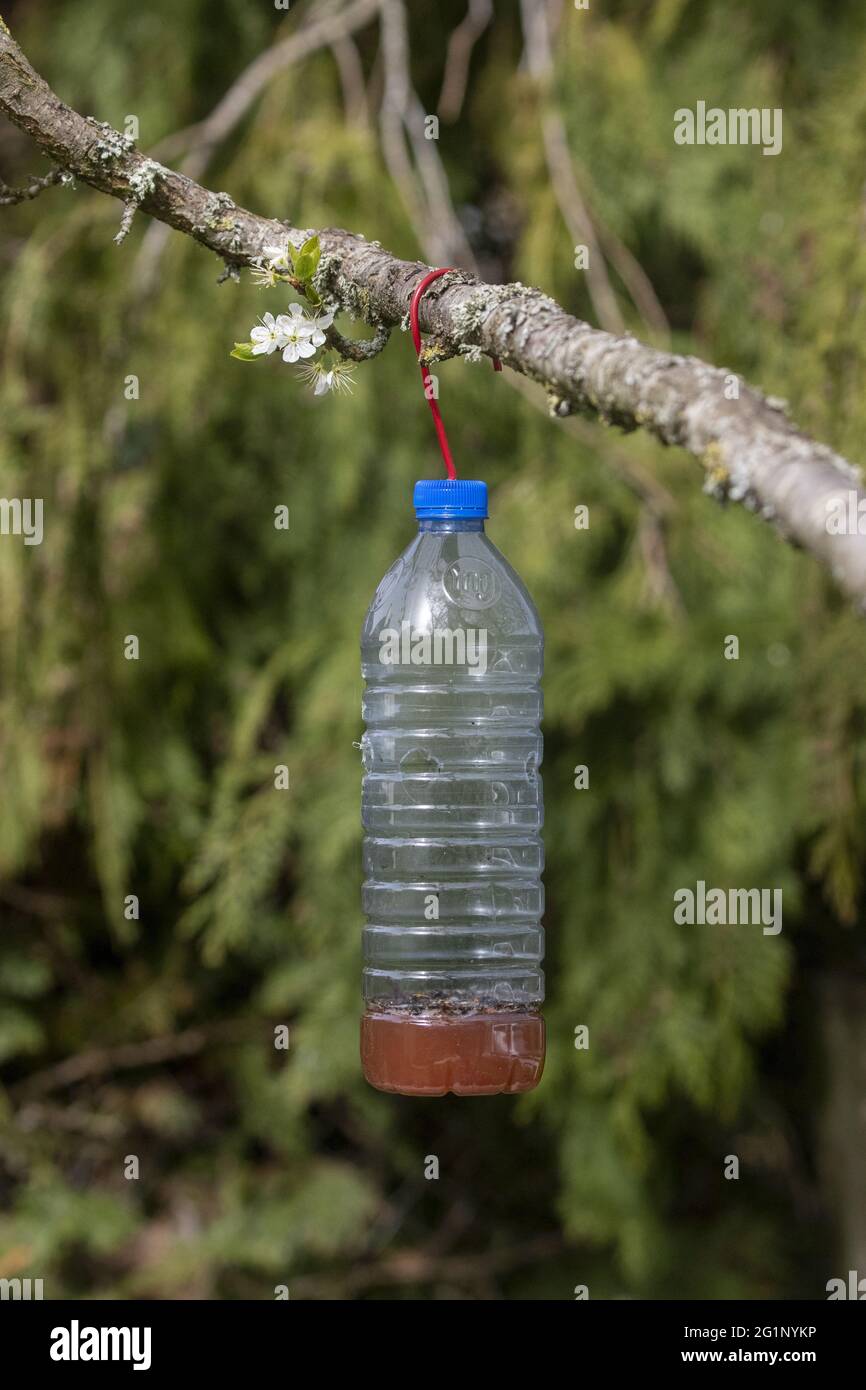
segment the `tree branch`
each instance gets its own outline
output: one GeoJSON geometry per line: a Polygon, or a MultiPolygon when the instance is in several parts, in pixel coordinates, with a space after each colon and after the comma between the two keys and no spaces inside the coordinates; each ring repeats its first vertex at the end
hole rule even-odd
{"type": "MultiPolygon", "coordinates": [[[[782,405],[741,382],[732,400],[734,376],[694,358],[659,352],[629,336],[601,332],[567,314],[539,291],[517,284],[493,286],[462,272],[443,277],[421,301],[421,331],[434,334],[444,350],[496,357],[515,371],[542,384],[563,415],[577,410],[628,430],[644,428],[665,444],[682,446],[698,459],[705,472],[707,490],[718,498],[739,501],[773,523],[788,539],[810,551],[834,576],[840,587],[866,611],[866,534],[851,526],[848,534],[830,534],[827,524],[829,508],[866,502],[858,471],[839,455],[800,432],[787,418],[782,405]]],[[[298,246],[313,232],[259,216],[135,151],[127,137],[65,106],[32,67],[4,25],[0,29],[0,109],[64,171],[188,235],[232,265],[251,265],[267,247],[287,237],[298,246]]],[[[320,286],[348,312],[373,324],[395,325],[403,321],[412,292],[426,266],[398,259],[374,243],[339,229],[321,230],[320,286]]]]}
{"type": "Polygon", "coordinates": [[[180,1032],[136,1042],[96,1048],[72,1055],[23,1079],[15,1088],[16,1095],[28,1100],[61,1089],[118,1072],[159,1065],[196,1055],[209,1045],[255,1040],[255,1028],[232,1020],[203,1027],[192,1027],[180,1032]]]}
{"type": "Polygon", "coordinates": [[[263,52],[248,66],[222,97],[206,119],[188,131],[190,146],[181,167],[185,174],[196,179],[203,175],[214,151],[236,127],[271,80],[279,73],[303,60],[322,48],[336,43],[366,24],[377,15],[381,0],[353,0],[343,8],[332,7],[323,14],[314,14],[303,27],[263,52]]]}
{"type": "MultiPolygon", "coordinates": [[[[201,179],[217,149],[230,135],[273,79],[323,48],[345,42],[348,35],[363,27],[378,14],[380,0],[353,0],[348,5],[312,15],[294,32],[257,56],[239,75],[208,115],[200,122],[163,140],[153,152],[153,157],[173,158],[183,156],[179,170],[192,179],[201,179]]],[[[148,298],[158,275],[159,265],[169,237],[169,227],[154,221],[148,228],[138,252],[132,278],[143,298],[148,298]]],[[[236,268],[229,262],[228,274],[236,273],[236,268]]]]}
{"type": "Polygon", "coordinates": [[[48,174],[39,176],[33,175],[28,181],[27,185],[19,187],[10,187],[0,178],[0,206],[13,205],[36,198],[45,189],[65,181],[67,177],[60,169],[53,169],[48,174]]]}
{"type": "Polygon", "coordinates": [[[542,140],[551,186],[562,216],[576,245],[585,245],[588,253],[587,287],[595,314],[602,327],[611,332],[621,333],[625,326],[606,268],[606,260],[615,268],[647,328],[656,336],[656,346],[667,347],[670,340],[669,324],[649,278],[633,254],[600,219],[581,188],[581,181],[568,143],[566,127],[561,110],[554,97],[554,72],[553,49],[561,16],[553,14],[553,6],[521,0],[522,25],[525,38],[525,64],[537,87],[540,106],[542,140]]]}
{"type": "Polygon", "coordinates": [[[459,117],[465,97],[472,53],[476,43],[493,18],[493,0],[468,0],[467,15],[452,33],[448,44],[442,86],[437,106],[440,117],[447,122],[453,122],[459,117]]]}

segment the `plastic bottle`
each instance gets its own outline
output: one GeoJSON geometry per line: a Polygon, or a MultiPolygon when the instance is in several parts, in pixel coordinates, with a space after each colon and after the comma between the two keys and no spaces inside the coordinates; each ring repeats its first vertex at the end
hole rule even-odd
{"type": "Polygon", "coordinates": [[[381,581],[364,622],[361,641],[365,731],[363,738],[364,913],[364,999],[360,1047],[366,1079],[380,1089],[407,1095],[477,1095],[530,1090],[540,1079],[544,1060],[543,985],[542,788],[540,780],[543,637],[539,616],[522,582],[484,533],[488,488],[480,481],[418,481],[414,496],[419,533],[381,581]]]}

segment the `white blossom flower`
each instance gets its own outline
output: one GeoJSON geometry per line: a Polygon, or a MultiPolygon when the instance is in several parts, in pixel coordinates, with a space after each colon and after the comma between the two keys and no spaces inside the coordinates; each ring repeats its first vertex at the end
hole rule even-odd
{"type": "Polygon", "coordinates": [[[253,344],[252,355],[270,354],[275,350],[284,346],[286,340],[281,331],[279,319],[275,319],[272,313],[266,312],[263,317],[261,324],[253,327],[250,333],[250,339],[253,344]]]}
{"type": "Polygon", "coordinates": [[[334,316],[333,312],[329,312],[320,314],[311,314],[307,316],[311,328],[313,344],[317,347],[322,346],[326,340],[325,330],[329,328],[333,322],[334,316]]]}
{"type": "Polygon", "coordinates": [[[273,287],[293,271],[287,244],[285,247],[269,246],[264,248],[263,255],[254,262],[252,269],[253,279],[259,284],[266,287],[273,287]]]}
{"type": "Polygon", "coordinates": [[[308,358],[315,355],[317,345],[312,340],[313,331],[310,322],[305,315],[301,305],[294,303],[289,306],[289,315],[279,315],[276,322],[279,331],[282,336],[283,360],[290,363],[296,362],[301,358],[308,358]]]}
{"type": "Polygon", "coordinates": [[[280,273],[273,267],[261,260],[257,260],[251,268],[251,274],[254,281],[263,288],[272,288],[281,281],[280,273]]]}
{"type": "Polygon", "coordinates": [[[270,246],[265,248],[264,253],[264,257],[268,263],[278,270],[289,272],[293,268],[289,256],[288,244],[281,247],[277,246],[270,246]]]}
{"type": "Polygon", "coordinates": [[[352,364],[346,361],[339,361],[327,368],[322,362],[317,362],[301,367],[299,373],[304,381],[313,388],[314,395],[319,396],[331,392],[351,394],[354,383],[353,369],[352,364]]]}

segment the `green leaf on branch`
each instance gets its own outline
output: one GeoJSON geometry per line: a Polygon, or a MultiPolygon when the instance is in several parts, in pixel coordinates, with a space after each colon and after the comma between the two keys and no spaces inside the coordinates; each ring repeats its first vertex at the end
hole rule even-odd
{"type": "Polygon", "coordinates": [[[294,273],[297,279],[305,283],[309,281],[315,273],[319,263],[321,252],[318,236],[313,236],[306,241],[298,251],[291,250],[294,273]]]}
{"type": "Polygon", "coordinates": [[[253,350],[254,345],[250,342],[245,343],[235,343],[234,347],[230,355],[233,358],[244,361],[254,361],[263,354],[254,355],[253,350]]]}

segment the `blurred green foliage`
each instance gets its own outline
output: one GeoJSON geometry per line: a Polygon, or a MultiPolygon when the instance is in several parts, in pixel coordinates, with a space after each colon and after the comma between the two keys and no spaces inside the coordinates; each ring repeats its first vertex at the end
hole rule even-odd
{"type": "MultiPolygon", "coordinates": [[[[816,1058],[815,987],[826,970],[862,972],[864,631],[816,567],[740,509],[723,510],[702,494],[694,462],[645,438],[555,423],[482,365],[440,366],[442,402],[461,470],[492,485],[491,535],[529,585],[545,623],[549,1065],[540,1090],[520,1100],[402,1102],[368,1090],[359,1078],[359,626],[377,581],[411,537],[410,485],[438,464],[407,336],[359,372],[353,398],[315,400],[277,358],[250,367],[227,356],[264,309],[285,310],[286,291],[217,283],[218,262],[172,233],[154,287],[141,290],[145,218],[114,248],[119,208],[81,186],[2,212],[0,495],[45,498],[44,544],[0,543],[0,1061],[0,1273],[45,1277],[47,1296],[271,1297],[277,1283],[299,1296],[569,1297],[580,1282],[595,1296],[821,1297],[835,1229],[816,1171],[823,1081],[816,1058]],[[673,891],[702,878],[710,885],[783,888],[786,929],[673,927],[673,891]],[[729,1152],[757,1154],[736,1184],[722,1178],[729,1152]],[[273,790],[273,767],[290,767],[291,793],[273,790]],[[291,1025],[288,1054],[272,1047],[277,1024],[291,1025]],[[438,1154],[443,1177],[424,1181],[425,1154],[438,1154]],[[124,660],[125,635],[139,635],[140,660],[124,660]],[[574,766],[586,763],[591,789],[574,790],[574,766]],[[739,661],[722,657],[728,633],[740,637],[739,661]],[[140,1156],[140,1180],[124,1179],[127,1154],[140,1156]],[[575,1051],[574,1027],[586,1023],[592,1046],[575,1051]],[[290,531],[272,525],[279,504],[291,507],[290,531]],[[590,507],[590,529],[574,530],[576,505],[590,507]],[[129,893],[140,897],[140,921],[123,915],[129,893]],[[166,1039],[164,1056],[136,1049],[166,1039]]],[[[866,13],[858,2],[701,0],[621,1],[562,16],[554,91],[593,213],[637,255],[668,313],[674,342],[788,399],[800,424],[856,459],[864,438],[866,13]],[[674,145],[673,110],[696,103],[784,108],[784,153],[674,145]]],[[[30,0],[5,15],[31,59],[72,106],[118,125],[137,114],[143,150],[204,116],[246,64],[299,17],[231,1],[30,0]]],[[[337,67],[328,51],[279,76],[217,154],[205,180],[245,205],[304,226],[344,225],[408,257],[420,252],[381,160],[375,124],[345,123],[337,67]]],[[[592,316],[543,161],[536,93],[522,70],[518,7],[501,4],[473,59],[467,106],[438,144],[456,197],[493,272],[542,286],[574,313],[592,316]]],[[[410,7],[414,78],[427,109],[435,108],[447,38],[464,6],[410,7]]],[[[0,156],[9,183],[42,165],[22,135],[3,129],[0,156]]],[[[374,26],[359,36],[361,58],[376,87],[374,26]]],[[[647,335],[614,277],[631,328],[647,335]]]]}

